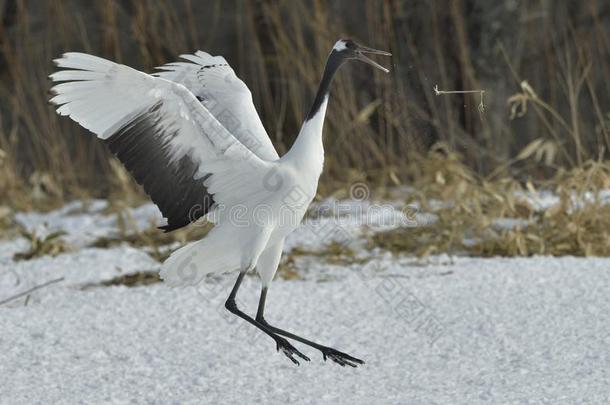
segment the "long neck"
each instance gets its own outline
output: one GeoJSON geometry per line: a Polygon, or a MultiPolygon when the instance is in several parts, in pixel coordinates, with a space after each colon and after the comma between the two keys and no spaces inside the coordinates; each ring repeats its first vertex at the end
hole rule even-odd
{"type": "Polygon", "coordinates": [[[343,61],[336,53],[332,52],[328,57],[323,75],[317,91],[316,96],[307,116],[305,120],[304,125],[310,120],[311,120],[319,113],[325,114],[326,102],[328,98],[332,81],[335,74],[339,67],[342,65],[343,61]]]}
{"type": "Polygon", "coordinates": [[[307,115],[296,140],[286,156],[286,157],[300,160],[311,161],[319,160],[320,166],[323,160],[322,130],[328,101],[331,83],[336,72],[343,62],[342,58],[334,52],[331,52],[326,63],[325,69],[313,103],[307,115]]]}

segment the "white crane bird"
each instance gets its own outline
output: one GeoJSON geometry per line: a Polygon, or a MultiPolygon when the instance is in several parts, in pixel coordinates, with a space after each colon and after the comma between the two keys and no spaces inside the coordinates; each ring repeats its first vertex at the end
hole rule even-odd
{"type": "Polygon", "coordinates": [[[266,295],[281,258],[285,237],[297,227],[316,193],[324,158],[322,131],[332,79],[339,67],[349,60],[360,60],[389,72],[364,54],[392,55],[387,52],[364,47],[349,39],[343,39],[336,42],[329,55],[317,93],[296,140],[290,150],[280,158],[273,146],[254,107],[249,89],[235,74],[224,58],[199,51],[192,55],[181,55],[187,62],[170,63],[159,67],[160,71],[151,75],[98,57],[82,53],[66,53],[54,62],[61,69],[49,77],[58,84],[51,89],[55,96],[49,101],[58,106],[57,113],[69,117],[102,139],[142,186],[167,220],[167,225],[159,227],[167,232],[183,227],[204,216],[215,225],[203,240],[191,243],[174,252],[163,265],[159,275],[171,286],[197,285],[208,274],[239,270],[239,275],[225,305],[228,310],[259,328],[275,341],[277,348],[298,366],[297,356],[306,361],[311,360],[294,347],[286,338],[300,342],[321,351],[325,360],[329,358],[340,365],[356,367],[362,360],[270,325],[264,318],[266,295]],[[249,316],[237,307],[235,297],[245,274],[254,268],[261,277],[262,287],[256,318],[249,316]]]}

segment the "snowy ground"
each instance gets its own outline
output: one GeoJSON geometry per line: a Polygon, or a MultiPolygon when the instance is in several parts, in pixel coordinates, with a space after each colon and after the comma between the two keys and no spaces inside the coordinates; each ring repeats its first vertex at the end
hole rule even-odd
{"type": "MultiPolygon", "coordinates": [[[[158,269],[159,264],[142,251],[126,246],[101,249],[87,247],[95,238],[116,232],[115,218],[103,215],[104,202],[96,202],[83,211],[74,206],[49,214],[22,214],[17,219],[26,229],[70,230],[66,238],[76,249],[58,256],[13,262],[13,254],[28,248],[25,239],[0,242],[0,301],[33,287],[59,278],[63,280],[0,306],[0,403],[194,403],[421,404],[530,403],[535,404],[610,403],[610,259],[552,258],[548,257],[496,259],[433,257],[423,262],[407,257],[395,257],[383,252],[362,252],[370,259],[366,264],[330,265],[315,256],[299,257],[296,264],[300,280],[276,280],[269,294],[267,319],[273,323],[364,359],[367,364],[354,370],[323,361],[320,354],[309,348],[298,345],[312,360],[297,367],[275,350],[273,341],[224,310],[223,304],[236,275],[218,277],[196,288],[172,289],[160,283],[136,287],[99,285],[119,275],[158,269]]],[[[336,227],[306,225],[291,238],[288,249],[298,246],[310,249],[334,239],[357,238],[359,222],[349,210],[336,227]]],[[[238,304],[251,313],[255,312],[259,286],[256,277],[249,277],[239,294],[238,304]]],[[[397,213],[382,211],[366,218],[367,228],[387,227],[397,213]]],[[[133,211],[134,222],[144,226],[157,214],[147,205],[133,211]]]]}

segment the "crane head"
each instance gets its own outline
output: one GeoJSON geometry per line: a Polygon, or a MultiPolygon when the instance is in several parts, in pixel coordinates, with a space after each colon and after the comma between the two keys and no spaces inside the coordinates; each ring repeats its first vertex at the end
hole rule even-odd
{"type": "Polygon", "coordinates": [[[335,52],[345,59],[356,59],[371,65],[387,73],[390,71],[365,55],[369,54],[389,56],[393,55],[389,52],[378,50],[361,45],[350,39],[341,39],[336,42],[333,48],[333,52],[335,52]]]}

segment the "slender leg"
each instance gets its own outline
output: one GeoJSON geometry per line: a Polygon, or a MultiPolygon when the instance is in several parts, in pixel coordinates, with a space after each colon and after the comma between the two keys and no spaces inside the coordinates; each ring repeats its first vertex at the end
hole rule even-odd
{"type": "Polygon", "coordinates": [[[247,271],[241,271],[233,288],[225,304],[225,306],[229,311],[250,323],[261,330],[273,339],[276,343],[276,347],[278,351],[280,350],[295,364],[299,365],[299,362],[294,358],[294,354],[306,361],[310,361],[310,359],[295,348],[284,338],[275,333],[266,325],[262,324],[240,310],[236,305],[235,298],[245,275],[247,271]]]}
{"type": "Polygon", "coordinates": [[[327,358],[329,358],[340,365],[343,366],[347,365],[353,367],[357,367],[358,364],[364,364],[364,361],[337,350],[317,343],[301,337],[290,332],[288,332],[268,324],[264,318],[264,310],[267,293],[267,287],[262,287],[256,319],[257,322],[269,328],[269,330],[275,333],[295,340],[321,351],[325,362],[327,358]]]}

